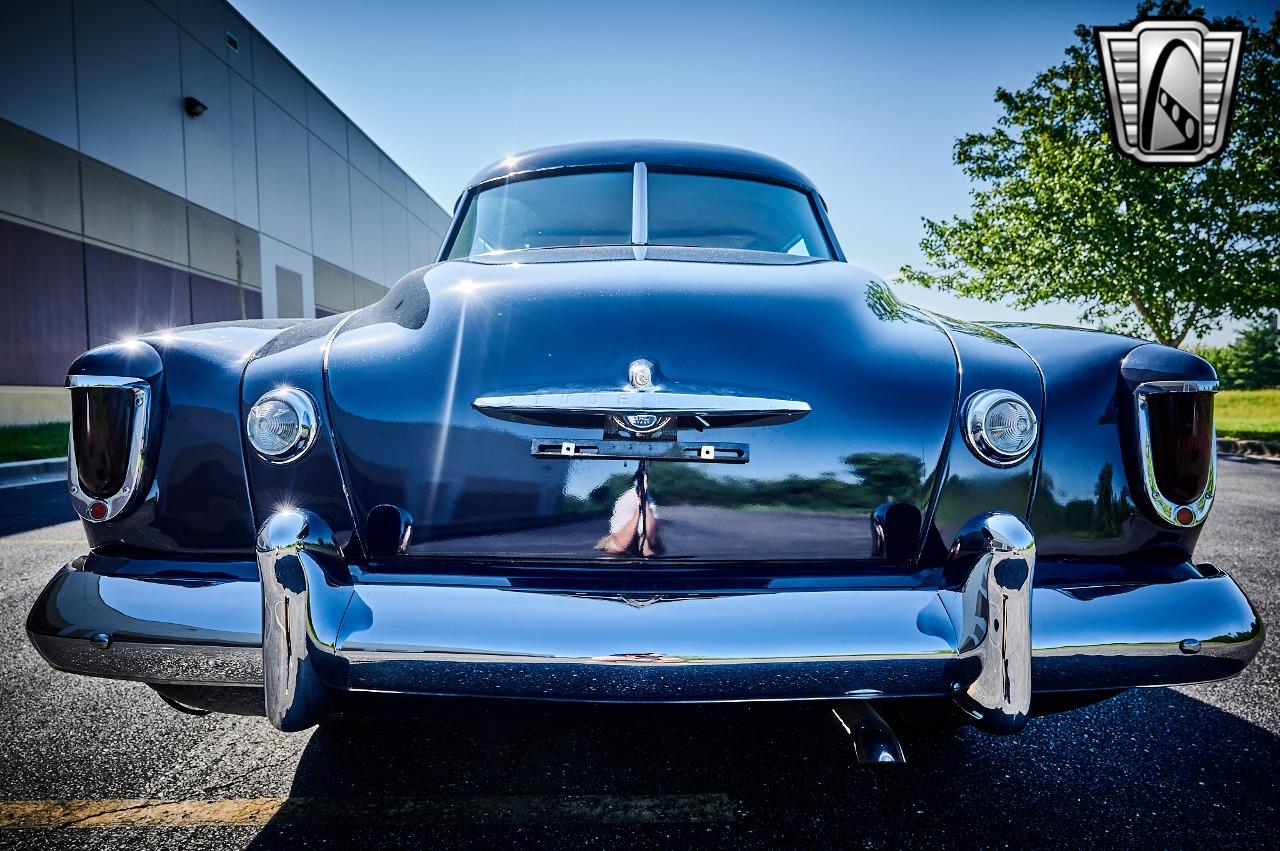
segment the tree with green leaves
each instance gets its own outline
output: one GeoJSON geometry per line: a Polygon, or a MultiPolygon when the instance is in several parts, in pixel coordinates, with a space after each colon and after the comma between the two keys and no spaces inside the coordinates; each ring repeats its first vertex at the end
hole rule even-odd
{"type": "MultiPolygon", "coordinates": [[[[1227,17],[1209,23],[1247,27],[1234,115],[1224,153],[1197,167],[1152,167],[1134,163],[1113,148],[1102,74],[1091,29],[1080,25],[1063,62],[1039,73],[1029,87],[1019,91],[997,90],[995,99],[1004,112],[990,131],[962,136],[954,146],[954,160],[974,183],[970,214],[939,221],[926,219],[921,247],[929,268],[902,267],[903,280],[968,296],[1026,307],[1051,301],[1079,304],[1081,320],[1175,345],[1219,327],[1226,318],[1249,319],[1280,304],[1280,14],[1278,10],[1266,28],[1227,17]]],[[[1140,3],[1137,16],[1204,15],[1203,10],[1177,0],[1140,3]]]]}

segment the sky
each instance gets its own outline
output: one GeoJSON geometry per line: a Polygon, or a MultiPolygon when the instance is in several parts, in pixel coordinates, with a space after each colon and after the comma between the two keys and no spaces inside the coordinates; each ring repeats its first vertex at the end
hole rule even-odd
{"type": "MultiPolygon", "coordinates": [[[[952,145],[961,134],[989,129],[1000,112],[992,98],[997,87],[1022,88],[1041,70],[1059,62],[1077,24],[1116,25],[1133,18],[1135,2],[1019,3],[961,3],[755,2],[507,2],[410,2],[399,0],[230,0],[239,10],[421,186],[448,210],[470,177],[490,162],[523,150],[565,142],[618,138],[676,139],[735,145],[779,157],[813,178],[829,205],[831,219],[848,259],[892,281],[903,264],[919,265],[923,218],[946,218],[968,211],[970,184],[952,161],[952,145]]],[[[1045,305],[1024,311],[895,283],[905,300],[966,319],[1021,319],[1077,324],[1078,309],[1068,304],[1045,305]]],[[[1227,0],[1207,5],[1207,12],[1268,18],[1276,0],[1227,0]]],[[[1209,342],[1229,342],[1233,326],[1209,337],[1209,342]]]]}

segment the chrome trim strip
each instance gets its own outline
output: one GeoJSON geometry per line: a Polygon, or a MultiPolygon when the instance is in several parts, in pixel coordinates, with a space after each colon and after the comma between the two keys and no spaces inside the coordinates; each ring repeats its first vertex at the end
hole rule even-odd
{"type": "Polygon", "coordinates": [[[129,461],[120,490],[105,499],[92,497],[81,490],[72,429],[68,436],[68,483],[73,506],[80,517],[90,523],[108,522],[118,516],[132,499],[143,476],[151,394],[150,386],[144,379],[135,377],[80,375],[72,375],[67,377],[67,385],[71,390],[93,388],[107,388],[134,391],[134,412],[129,449],[129,461]],[[102,518],[95,518],[89,513],[95,503],[103,503],[107,510],[102,518]]]}
{"type": "Polygon", "coordinates": [[[757,397],[659,391],[601,390],[589,391],[550,392],[497,396],[481,396],[471,403],[479,411],[495,418],[521,421],[546,422],[548,414],[583,415],[617,415],[647,413],[669,416],[742,417],[780,418],[787,421],[801,418],[811,411],[810,405],[802,401],[757,397]]]}
{"type": "Polygon", "coordinates": [[[1204,522],[1212,505],[1216,491],[1217,456],[1216,448],[1216,421],[1210,437],[1210,468],[1204,489],[1194,501],[1184,506],[1176,504],[1163,495],[1159,488],[1155,472],[1150,430],[1149,413],[1147,397],[1154,394],[1181,392],[1199,392],[1218,393],[1219,381],[1167,380],[1141,383],[1136,387],[1134,393],[1144,487],[1152,505],[1162,520],[1176,527],[1194,527],[1204,522]],[[1186,523],[1179,522],[1176,515],[1184,507],[1192,511],[1192,519],[1186,523]]]}
{"type": "Polygon", "coordinates": [[[643,162],[636,162],[633,170],[632,241],[633,245],[642,246],[648,244],[648,207],[647,184],[647,165],[643,162]]]}

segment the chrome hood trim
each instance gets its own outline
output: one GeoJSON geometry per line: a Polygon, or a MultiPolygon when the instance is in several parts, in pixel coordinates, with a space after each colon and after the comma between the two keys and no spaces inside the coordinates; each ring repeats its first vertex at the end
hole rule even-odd
{"type": "Polygon", "coordinates": [[[748,396],[659,391],[609,390],[555,391],[510,395],[481,396],[473,401],[473,406],[484,414],[502,420],[539,424],[555,424],[559,416],[621,415],[646,413],[664,416],[702,417],[705,427],[715,427],[718,420],[732,418],[734,425],[780,423],[800,419],[811,411],[810,405],[804,401],[748,396]]]}

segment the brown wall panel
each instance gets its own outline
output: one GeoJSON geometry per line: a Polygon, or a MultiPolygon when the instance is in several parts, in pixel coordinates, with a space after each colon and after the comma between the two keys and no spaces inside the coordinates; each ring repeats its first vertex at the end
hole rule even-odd
{"type": "Polygon", "coordinates": [[[84,285],[84,246],[80,242],[0,219],[0,296],[5,302],[0,314],[0,384],[29,385],[62,385],[69,363],[87,348],[84,285]]]}
{"type": "Polygon", "coordinates": [[[85,267],[88,297],[89,341],[92,347],[140,333],[191,324],[190,276],[187,272],[93,245],[85,244],[85,267]]]}
{"type": "Polygon", "coordinates": [[[235,284],[216,280],[192,273],[191,278],[191,302],[192,322],[197,324],[201,323],[254,318],[254,311],[260,318],[261,310],[261,297],[257,292],[240,287],[235,284]],[[257,296],[256,304],[252,296],[257,296]],[[242,303],[241,293],[245,296],[242,303]]]}

